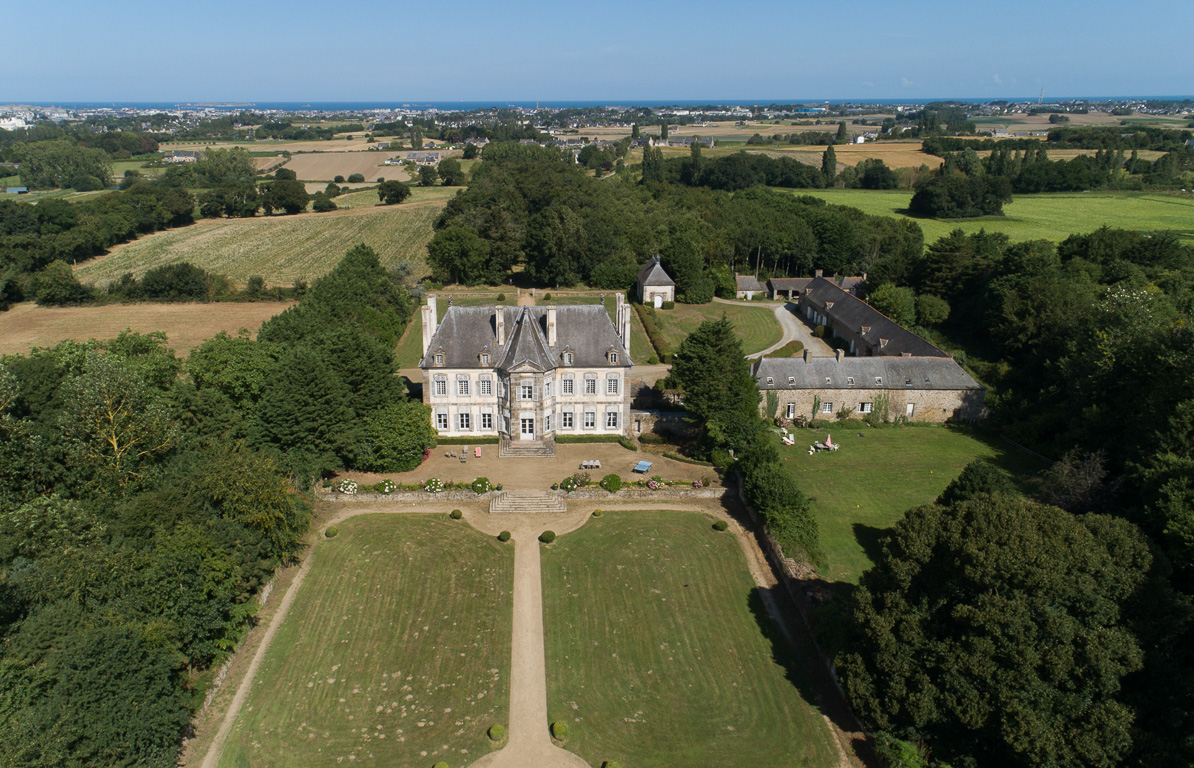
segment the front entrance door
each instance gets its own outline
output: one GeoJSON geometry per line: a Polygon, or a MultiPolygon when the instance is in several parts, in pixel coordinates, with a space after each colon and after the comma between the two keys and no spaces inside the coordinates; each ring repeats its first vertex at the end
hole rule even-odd
{"type": "Polygon", "coordinates": [[[534,418],[524,417],[520,419],[520,439],[527,440],[531,440],[535,438],[534,418]]]}

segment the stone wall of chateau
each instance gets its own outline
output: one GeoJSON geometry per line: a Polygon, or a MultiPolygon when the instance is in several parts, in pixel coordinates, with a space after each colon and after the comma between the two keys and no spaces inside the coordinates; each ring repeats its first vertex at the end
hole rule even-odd
{"type": "MultiPolygon", "coordinates": [[[[859,389],[824,389],[774,390],[779,400],[779,416],[785,418],[799,417],[834,420],[843,406],[853,409],[852,418],[863,418],[867,415],[863,410],[863,403],[875,404],[877,396],[885,394],[890,397],[889,418],[905,417],[908,421],[939,422],[950,420],[969,422],[982,418],[985,414],[982,390],[859,389]]],[[[759,405],[763,416],[770,418],[778,414],[766,414],[766,396],[759,405]]]]}

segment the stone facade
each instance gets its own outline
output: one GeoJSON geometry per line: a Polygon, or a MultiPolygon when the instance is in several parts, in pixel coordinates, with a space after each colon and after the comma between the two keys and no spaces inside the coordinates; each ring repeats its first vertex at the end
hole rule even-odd
{"type": "Polygon", "coordinates": [[[675,302],[675,283],[660,266],[660,259],[657,254],[651,258],[638,274],[637,279],[637,293],[639,301],[643,304],[652,306],[657,309],[661,307],[663,302],[675,302]]]}
{"type": "Polygon", "coordinates": [[[881,414],[885,406],[888,419],[939,422],[953,420],[970,422],[985,416],[984,389],[949,357],[847,357],[840,350],[836,357],[826,358],[805,357],[790,359],[765,358],[754,365],[754,374],[764,397],[760,406],[766,418],[836,419],[844,407],[857,419],[881,414]],[[773,393],[779,402],[778,413],[766,413],[767,393],[773,393]]]}
{"type": "Polygon", "coordinates": [[[442,323],[437,325],[435,296],[424,309],[423,401],[432,408],[433,424],[441,436],[500,436],[515,440],[540,440],[560,435],[630,435],[630,395],[628,390],[630,309],[619,294],[617,306],[618,332],[601,305],[546,307],[449,307],[442,323]]]}

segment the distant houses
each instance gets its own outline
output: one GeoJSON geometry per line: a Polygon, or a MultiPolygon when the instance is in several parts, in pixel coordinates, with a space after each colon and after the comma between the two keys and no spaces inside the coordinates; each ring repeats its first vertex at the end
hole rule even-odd
{"type": "Polygon", "coordinates": [[[200,152],[196,151],[192,151],[176,150],[165,154],[162,161],[170,163],[192,163],[197,162],[200,157],[200,152]]]}

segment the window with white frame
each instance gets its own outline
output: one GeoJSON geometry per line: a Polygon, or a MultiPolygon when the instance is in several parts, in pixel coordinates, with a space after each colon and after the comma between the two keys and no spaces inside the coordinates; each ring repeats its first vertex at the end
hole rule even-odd
{"type": "Polygon", "coordinates": [[[553,382],[549,380],[544,382],[544,397],[551,397],[553,393],[553,382]]]}
{"type": "Polygon", "coordinates": [[[573,364],[573,357],[572,353],[564,353],[564,364],[569,366],[573,364]]]}
{"type": "Polygon", "coordinates": [[[822,402],[822,413],[833,413],[833,402],[822,402]]]}
{"type": "Polygon", "coordinates": [[[861,402],[859,408],[859,413],[871,413],[873,410],[873,402],[861,402]]]}
{"type": "Polygon", "coordinates": [[[614,429],[618,428],[619,416],[618,412],[607,412],[606,424],[606,428],[614,429]]]}
{"type": "Polygon", "coordinates": [[[566,395],[570,395],[574,394],[574,380],[570,374],[562,380],[562,394],[566,395]]]}
{"type": "Polygon", "coordinates": [[[618,354],[611,352],[609,356],[609,360],[610,364],[617,364],[618,360],[618,354]]]}
{"type": "Polygon", "coordinates": [[[458,428],[463,431],[471,430],[471,415],[466,412],[458,413],[458,428]]]}
{"type": "Polygon", "coordinates": [[[525,400],[534,400],[534,387],[532,382],[522,382],[520,385],[520,399],[525,400]]]}
{"type": "Polygon", "coordinates": [[[596,389],[597,383],[595,375],[587,375],[585,379],[585,388],[584,393],[588,395],[596,394],[596,389]]]}
{"type": "Polygon", "coordinates": [[[434,380],[434,394],[438,396],[445,396],[447,393],[447,380],[441,377],[434,380]]]}
{"type": "Polygon", "coordinates": [[[544,416],[543,427],[544,431],[550,431],[552,428],[552,414],[548,414],[544,416]]]}
{"type": "Polygon", "coordinates": [[[441,367],[444,363],[444,356],[441,352],[434,355],[434,364],[441,367]]]}
{"type": "Polygon", "coordinates": [[[465,378],[459,378],[457,381],[457,394],[460,396],[468,396],[470,393],[469,379],[465,378]]]}
{"type": "Polygon", "coordinates": [[[488,396],[492,395],[492,380],[488,377],[484,377],[479,380],[479,395],[488,396]]]}
{"type": "Polygon", "coordinates": [[[583,416],[583,427],[587,429],[591,429],[595,428],[595,412],[591,411],[586,411],[583,416]]]}
{"type": "Polygon", "coordinates": [[[607,379],[607,394],[618,394],[619,390],[619,380],[615,377],[611,377],[607,379]]]}
{"type": "Polygon", "coordinates": [[[574,429],[573,413],[569,412],[565,412],[561,414],[561,429],[574,429]]]}
{"type": "Polygon", "coordinates": [[[436,413],[436,427],[440,430],[447,430],[449,422],[447,413],[436,413]]]}
{"type": "Polygon", "coordinates": [[[489,355],[483,352],[480,356],[480,361],[481,365],[489,365],[489,355]]]}
{"type": "Polygon", "coordinates": [[[787,406],[786,416],[790,419],[794,418],[795,416],[796,407],[794,403],[789,403],[787,406]]]}
{"type": "Polygon", "coordinates": [[[481,413],[481,430],[493,430],[493,416],[489,413],[481,413]]]}

